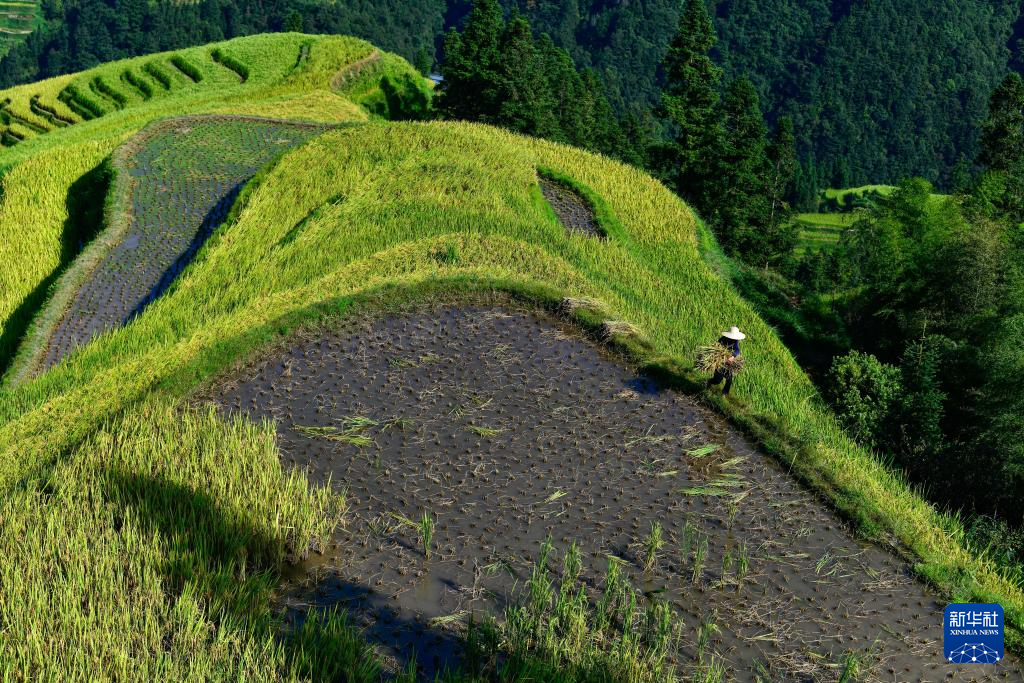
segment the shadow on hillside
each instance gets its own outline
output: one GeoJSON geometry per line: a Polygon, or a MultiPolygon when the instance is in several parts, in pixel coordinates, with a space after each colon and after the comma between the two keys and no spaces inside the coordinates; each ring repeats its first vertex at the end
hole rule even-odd
{"type": "Polygon", "coordinates": [[[0,377],[4,374],[15,355],[28,328],[41,308],[46,303],[52,286],[84,248],[103,227],[103,210],[111,179],[109,160],[104,160],[72,184],[65,201],[65,205],[68,217],[61,229],[61,249],[59,263],[55,269],[24,297],[8,318],[0,335],[0,377]]]}
{"type": "MultiPolygon", "coordinates": [[[[203,602],[207,618],[229,624],[247,625],[237,636],[240,641],[274,635],[284,649],[287,670],[315,681],[360,681],[379,680],[380,674],[370,662],[369,650],[362,645],[364,635],[376,645],[378,632],[399,630],[409,633],[426,634],[421,640],[444,644],[439,650],[450,651],[458,646],[454,633],[399,618],[397,614],[387,615],[386,622],[360,633],[343,610],[350,600],[317,600],[311,605],[285,610],[283,626],[269,608],[281,580],[280,549],[265,531],[221,510],[216,501],[203,492],[153,476],[109,470],[105,490],[108,500],[124,510],[131,510],[143,534],[161,538],[168,561],[162,568],[164,591],[173,598],[187,591],[203,602]],[[337,607],[340,618],[326,618],[337,607]]],[[[388,599],[370,587],[348,583],[332,574],[330,594],[385,608],[388,599]]],[[[401,667],[407,663],[409,654],[385,647],[401,667]]],[[[434,671],[450,663],[446,661],[427,666],[434,671]]],[[[417,660],[425,659],[428,653],[419,652],[417,660]]]]}

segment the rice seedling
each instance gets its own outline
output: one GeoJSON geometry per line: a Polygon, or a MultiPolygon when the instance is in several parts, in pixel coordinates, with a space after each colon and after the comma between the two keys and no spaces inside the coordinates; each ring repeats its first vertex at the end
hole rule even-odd
{"type": "Polygon", "coordinates": [[[727,528],[731,530],[734,526],[737,517],[739,513],[739,500],[735,497],[731,497],[727,502],[727,528]]]}
{"type": "Polygon", "coordinates": [[[689,457],[698,459],[706,457],[716,452],[720,447],[716,444],[706,444],[706,445],[687,450],[686,453],[689,457]]]}
{"type": "Polygon", "coordinates": [[[431,553],[431,543],[434,535],[435,525],[435,518],[428,512],[424,510],[417,526],[418,528],[425,558],[429,561],[431,553]]]}
{"type": "Polygon", "coordinates": [[[494,437],[499,435],[505,430],[498,428],[492,428],[476,425],[471,425],[466,428],[467,430],[481,437],[494,437]]]}
{"type": "Polygon", "coordinates": [[[640,436],[629,440],[623,445],[627,450],[638,444],[656,445],[668,442],[673,439],[673,435],[655,435],[651,433],[654,427],[652,426],[648,428],[647,432],[640,436]]]}
{"type": "Polygon", "coordinates": [[[721,581],[722,585],[726,585],[728,576],[733,570],[734,561],[731,548],[728,548],[723,555],[721,563],[721,581]]]}
{"type": "Polygon", "coordinates": [[[729,490],[713,485],[699,485],[701,486],[689,487],[685,487],[679,490],[679,491],[685,495],[696,496],[710,496],[717,497],[726,496],[730,494],[729,490]]]}
{"type": "Polygon", "coordinates": [[[840,564],[835,556],[830,550],[826,550],[818,560],[815,565],[815,571],[817,575],[833,576],[840,570],[840,564]]]}
{"type": "Polygon", "coordinates": [[[685,520],[681,534],[680,545],[680,554],[684,563],[688,561],[690,556],[691,550],[694,543],[699,532],[689,516],[685,520]]]}
{"type": "Polygon", "coordinates": [[[464,619],[468,614],[467,612],[459,612],[455,613],[432,618],[427,623],[431,626],[444,626],[458,623],[464,619]]]}
{"type": "Polygon", "coordinates": [[[541,662],[567,675],[568,681],[585,672],[588,679],[613,680],[629,683],[668,683],[676,678],[672,661],[681,626],[665,602],[650,602],[642,610],[638,605],[638,594],[621,573],[619,561],[610,560],[597,605],[591,605],[587,598],[586,584],[581,577],[581,554],[575,544],[570,545],[564,556],[562,576],[558,578],[552,567],[555,557],[553,545],[548,539],[543,544],[518,601],[505,611],[504,625],[489,623],[481,634],[473,634],[474,624],[470,624],[469,659],[484,669],[469,667],[477,674],[492,673],[501,662],[503,676],[520,681],[528,671],[536,671],[532,663],[541,662]],[[499,643],[503,643],[502,654],[498,655],[499,643]]]}
{"type": "Polygon", "coordinates": [[[744,456],[735,456],[718,463],[717,467],[721,470],[725,470],[733,468],[747,460],[744,456]]]}
{"type": "Polygon", "coordinates": [[[383,429],[394,429],[401,432],[406,432],[412,430],[415,423],[410,419],[401,417],[397,417],[386,421],[381,425],[383,429]]]}
{"type": "Polygon", "coordinates": [[[717,624],[717,614],[704,618],[698,626],[696,646],[696,658],[698,663],[704,663],[705,656],[707,649],[712,637],[722,632],[717,624]]]}
{"type": "Polygon", "coordinates": [[[691,679],[695,683],[721,683],[725,678],[726,672],[725,665],[716,657],[711,657],[708,661],[698,664],[691,679]]]}
{"type": "Polygon", "coordinates": [[[374,443],[373,439],[367,435],[340,429],[332,426],[305,426],[297,425],[292,428],[297,432],[311,438],[317,438],[346,443],[360,448],[364,448],[368,447],[374,443]]]}
{"type": "Polygon", "coordinates": [[[749,551],[747,542],[743,541],[739,546],[736,567],[737,591],[741,587],[749,572],[750,564],[749,551]]]}
{"type": "Polygon", "coordinates": [[[855,683],[859,678],[861,674],[861,661],[856,652],[849,652],[844,658],[841,667],[839,679],[839,683],[855,683]]]}
{"type": "Polygon", "coordinates": [[[565,491],[561,490],[556,490],[551,494],[544,500],[544,504],[549,504],[557,501],[568,495],[565,491]]]}
{"type": "Polygon", "coordinates": [[[659,552],[661,551],[665,544],[662,526],[658,521],[652,522],[650,531],[643,544],[645,553],[644,562],[644,569],[647,573],[652,570],[657,562],[659,552]]]}
{"type": "Polygon", "coordinates": [[[343,418],[342,423],[345,431],[349,433],[358,433],[379,425],[379,422],[368,417],[359,415],[343,418]]]}
{"type": "Polygon", "coordinates": [[[701,581],[707,556],[709,540],[706,534],[698,533],[694,546],[693,561],[691,571],[691,584],[697,584],[701,581]]]}

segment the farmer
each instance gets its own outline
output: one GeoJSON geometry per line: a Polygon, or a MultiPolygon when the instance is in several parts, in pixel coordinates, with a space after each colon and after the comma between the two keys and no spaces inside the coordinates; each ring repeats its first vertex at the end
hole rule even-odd
{"type": "MultiPolygon", "coordinates": [[[[744,339],[746,335],[741,332],[738,327],[734,326],[728,331],[723,332],[718,343],[730,350],[733,358],[738,358],[741,354],[739,342],[744,339]]],[[[723,366],[715,372],[714,376],[708,382],[708,387],[716,385],[724,381],[723,395],[728,395],[732,386],[733,378],[733,373],[728,366],[723,366]]]]}

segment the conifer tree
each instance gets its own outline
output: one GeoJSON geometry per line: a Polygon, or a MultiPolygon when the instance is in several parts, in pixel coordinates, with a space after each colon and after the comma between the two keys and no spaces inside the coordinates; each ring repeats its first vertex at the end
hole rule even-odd
{"type": "Polygon", "coordinates": [[[293,9],[288,15],[284,24],[284,30],[291,32],[302,32],[303,28],[303,18],[301,13],[297,10],[293,9]]]}
{"type": "Polygon", "coordinates": [[[981,148],[979,163],[988,170],[1012,173],[1020,173],[1024,157],[1024,82],[1019,74],[1014,72],[1007,75],[991,96],[989,114],[982,126],[980,142],[981,148]]]}
{"type": "Polygon", "coordinates": [[[494,121],[499,113],[498,85],[500,65],[500,42],[505,26],[501,7],[496,0],[475,0],[464,30],[461,34],[453,28],[446,36],[444,42],[444,78],[437,104],[439,111],[448,118],[471,120],[494,121]]]}
{"type": "Polygon", "coordinates": [[[764,191],[768,162],[766,151],[767,130],[759,108],[757,94],[749,80],[740,78],[730,83],[721,105],[722,139],[714,165],[716,181],[709,189],[710,213],[720,241],[727,252],[745,257],[757,250],[757,227],[765,222],[771,209],[764,191]]]}
{"type": "Polygon", "coordinates": [[[437,108],[443,116],[499,125],[520,132],[622,157],[628,154],[619,123],[600,82],[593,73],[581,75],[568,53],[545,35],[535,38],[528,21],[517,13],[506,23],[495,0],[476,0],[463,34],[452,31],[445,40],[446,58],[441,67],[444,80],[437,108]]]}
{"type": "MultiPolygon", "coordinates": [[[[549,71],[552,67],[547,55],[543,55],[535,42],[528,22],[521,16],[514,16],[504,29],[500,45],[500,55],[497,66],[499,111],[496,121],[502,125],[516,131],[558,140],[565,141],[556,113],[555,103],[550,86],[549,71]]],[[[570,64],[569,68],[575,76],[575,71],[570,64]]]]}
{"type": "Polygon", "coordinates": [[[975,184],[969,204],[971,209],[998,218],[1007,218],[1015,222],[1024,222],[1024,83],[1018,73],[1008,74],[991,95],[989,113],[981,128],[978,163],[984,171],[975,184]]]}
{"type": "Polygon", "coordinates": [[[662,170],[679,193],[691,201],[703,213],[708,207],[707,186],[710,180],[707,171],[711,161],[716,155],[721,135],[718,111],[721,71],[709,55],[718,40],[704,0],[687,0],[676,34],[669,47],[663,63],[666,77],[666,82],[661,99],[661,113],[670,122],[675,134],[667,160],[669,168],[662,170]]]}
{"type": "Polygon", "coordinates": [[[722,101],[721,116],[723,135],[718,157],[715,162],[716,176],[709,190],[712,206],[713,224],[725,249],[758,266],[775,263],[792,249],[794,235],[782,206],[777,187],[781,182],[776,176],[780,169],[788,167],[791,130],[782,129],[777,144],[768,145],[767,131],[756,90],[748,78],[738,78],[730,84],[722,101]],[[775,164],[771,156],[778,157],[775,164]]]}
{"type": "Polygon", "coordinates": [[[796,159],[794,127],[791,118],[783,117],[778,120],[775,132],[767,148],[767,155],[770,168],[769,185],[768,189],[772,204],[771,220],[774,222],[780,220],[788,220],[790,212],[789,198],[792,194],[793,186],[798,167],[796,159]]]}

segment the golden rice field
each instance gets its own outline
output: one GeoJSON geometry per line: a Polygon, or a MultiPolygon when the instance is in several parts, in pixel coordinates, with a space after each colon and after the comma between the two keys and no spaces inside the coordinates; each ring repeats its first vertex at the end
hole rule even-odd
{"type": "MultiPolygon", "coordinates": [[[[593,154],[471,123],[390,123],[380,78],[391,73],[412,78],[411,66],[388,54],[342,79],[337,73],[373,54],[373,46],[348,38],[275,34],[130,60],[0,93],[29,125],[10,124],[15,141],[0,151],[0,341],[5,383],[0,396],[0,678],[85,680],[100,677],[123,680],[377,680],[377,663],[339,615],[327,616],[283,637],[269,603],[286,564],[315,551],[344,517],[344,499],[280,465],[272,426],[230,421],[188,405],[188,398],[237,360],[290,334],[363,312],[389,310],[429,298],[498,291],[551,309],[568,296],[593,302],[575,311],[575,322],[591,330],[610,320],[611,343],[649,373],[687,392],[699,393],[692,352],[720,330],[736,324],[748,333],[746,368],[728,401],[704,397],[846,516],[858,530],[911,562],[920,577],[952,599],[1001,602],[1016,636],[1024,622],[1024,592],[966,544],[960,522],[934,510],[898,476],[845,436],[783,343],[702,256],[712,240],[685,204],[644,172],[593,154]],[[64,238],[78,197],[106,200],[105,185],[81,182],[145,125],[160,118],[204,113],[241,114],[342,124],[287,152],[248,182],[229,216],[165,293],[126,326],[104,334],[41,375],[26,362],[46,341],[45,330],[61,312],[46,302],[66,300],[109,246],[100,235],[80,252],[64,238]],[[565,231],[543,197],[537,174],[566,180],[594,206],[605,240],[565,231]]],[[[624,666],[624,680],[657,680],[652,668],[624,666]]],[[[108,204],[107,219],[126,207],[108,204]]]]}

